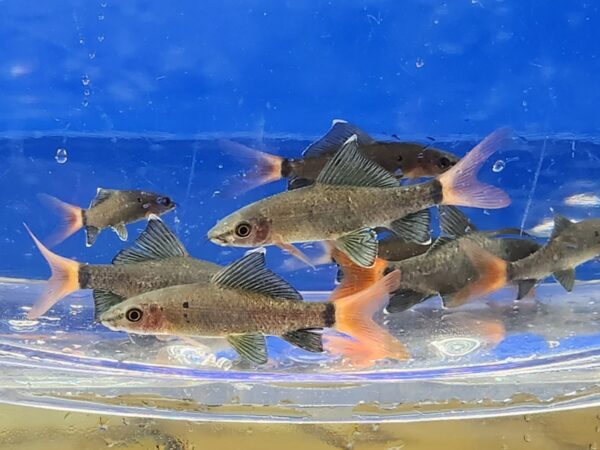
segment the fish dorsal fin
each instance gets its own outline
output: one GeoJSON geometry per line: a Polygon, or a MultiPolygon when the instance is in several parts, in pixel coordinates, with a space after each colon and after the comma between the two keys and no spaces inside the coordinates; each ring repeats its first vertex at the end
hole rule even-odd
{"type": "Polygon", "coordinates": [[[343,145],[328,163],[324,167],[317,178],[316,183],[331,185],[370,187],[392,188],[399,186],[397,179],[390,173],[374,162],[365,157],[360,151],[358,141],[356,135],[352,135],[343,145]]]}
{"type": "Polygon", "coordinates": [[[227,336],[227,340],[243,359],[255,364],[265,364],[268,359],[265,336],[259,333],[248,333],[244,334],[234,334],[227,336]]]}
{"type": "Polygon", "coordinates": [[[123,302],[125,298],[111,292],[103,290],[97,289],[93,289],[94,311],[94,319],[98,322],[103,313],[107,311],[115,305],[123,302]]]}
{"type": "Polygon", "coordinates": [[[554,220],[554,228],[551,237],[551,239],[559,235],[563,232],[573,224],[569,219],[562,215],[558,214],[556,214],[554,220]]]}
{"type": "Polygon", "coordinates": [[[249,252],[241,258],[216,273],[212,278],[211,282],[220,287],[243,290],[249,292],[259,293],[274,298],[294,300],[302,300],[300,293],[288,283],[276,274],[269,270],[265,265],[265,253],[263,248],[259,251],[255,251],[249,252]]]}
{"type": "Polygon", "coordinates": [[[150,215],[146,228],[136,240],[133,246],[129,248],[121,250],[114,258],[112,264],[132,264],[152,260],[161,260],[173,257],[182,257],[188,255],[187,251],[177,238],[162,221],[161,219],[154,215],[150,215]]]}
{"type": "Polygon", "coordinates": [[[336,119],[332,123],[330,130],[320,139],[312,143],[303,151],[302,156],[306,158],[312,158],[325,155],[332,155],[353,135],[357,136],[360,145],[367,145],[376,142],[368,134],[357,127],[343,120],[336,119]]]}
{"type": "Polygon", "coordinates": [[[470,221],[464,213],[454,206],[443,205],[439,207],[439,213],[440,227],[443,233],[449,236],[456,237],[460,237],[475,231],[477,231],[477,227],[473,224],[470,221]]]}
{"type": "Polygon", "coordinates": [[[98,188],[97,191],[96,197],[92,200],[89,206],[90,209],[100,204],[105,201],[117,192],[116,190],[100,188],[98,188]]]}
{"type": "Polygon", "coordinates": [[[449,237],[443,236],[439,236],[433,243],[426,253],[428,255],[438,250],[442,247],[451,242],[455,241],[455,239],[449,237]]]}

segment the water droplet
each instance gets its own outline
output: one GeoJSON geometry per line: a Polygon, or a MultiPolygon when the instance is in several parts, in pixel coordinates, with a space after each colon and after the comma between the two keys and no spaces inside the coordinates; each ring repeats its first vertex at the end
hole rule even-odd
{"type": "Polygon", "coordinates": [[[532,439],[529,433],[525,433],[523,436],[524,441],[530,443],[532,439]]]}
{"type": "Polygon", "coordinates": [[[595,429],[596,433],[600,433],[600,426],[596,426],[595,429]]]}
{"type": "Polygon", "coordinates": [[[108,4],[106,3],[108,2],[101,2],[100,5],[102,8],[106,8],[108,4]]]}
{"type": "Polygon", "coordinates": [[[85,90],[83,92],[84,96],[88,97],[86,96],[90,96],[90,90],[88,89],[83,89],[85,90]]]}
{"type": "Polygon", "coordinates": [[[90,83],[90,79],[87,74],[84,74],[82,77],[81,81],[83,86],[88,86],[90,83]]]}
{"type": "Polygon", "coordinates": [[[432,22],[436,25],[439,24],[439,20],[437,19],[436,19],[432,22]]]}
{"type": "Polygon", "coordinates": [[[82,101],[82,105],[83,107],[87,107],[89,104],[89,102],[87,98],[84,98],[82,101]]]}
{"type": "Polygon", "coordinates": [[[89,59],[91,60],[95,59],[96,55],[96,53],[94,52],[90,52],[88,55],[89,59]]]}
{"type": "Polygon", "coordinates": [[[525,100],[522,101],[522,106],[526,108],[528,106],[528,102],[525,100]]]}
{"type": "Polygon", "coordinates": [[[98,42],[102,43],[103,42],[105,38],[104,35],[98,35],[97,40],[98,38],[98,42]]]}
{"type": "Polygon", "coordinates": [[[85,41],[82,37],[80,40],[79,38],[79,43],[80,45],[84,45],[85,43],[85,41]]]}
{"type": "Polygon", "coordinates": [[[419,58],[417,59],[415,64],[417,68],[422,68],[425,64],[422,58],[419,58]]]}
{"type": "Polygon", "coordinates": [[[221,169],[223,169],[224,165],[222,164],[218,164],[218,168],[221,169]]]}
{"type": "Polygon", "coordinates": [[[505,169],[506,163],[502,160],[497,160],[494,164],[492,170],[494,171],[492,172],[498,173],[505,169]]]}
{"type": "Polygon", "coordinates": [[[40,322],[36,320],[8,320],[8,323],[11,330],[15,332],[29,331],[33,331],[37,329],[40,324],[40,322]]]}
{"type": "Polygon", "coordinates": [[[98,18],[99,21],[103,21],[105,18],[105,16],[103,15],[99,15],[98,18]]]}
{"type": "Polygon", "coordinates": [[[63,164],[67,162],[68,157],[67,150],[64,148],[58,148],[55,155],[55,159],[59,164],[63,164]]]}

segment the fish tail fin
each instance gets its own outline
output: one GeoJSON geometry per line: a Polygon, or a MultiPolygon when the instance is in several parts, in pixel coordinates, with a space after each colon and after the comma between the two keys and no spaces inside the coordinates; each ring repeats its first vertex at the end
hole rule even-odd
{"type": "Polygon", "coordinates": [[[489,135],[476,146],[452,168],[448,171],[440,175],[437,179],[442,184],[442,204],[491,209],[498,209],[510,205],[510,198],[502,189],[480,182],[476,177],[479,170],[484,163],[510,136],[508,129],[504,128],[496,131],[489,135]]]}
{"type": "Polygon", "coordinates": [[[59,227],[46,241],[46,246],[51,247],[60,243],[83,227],[83,212],[82,208],[69,204],[47,194],[39,194],[38,198],[54,212],[60,216],[62,223],[59,227]]]}
{"type": "Polygon", "coordinates": [[[80,264],[73,260],[58,255],[52,252],[40,242],[25,224],[25,227],[38,249],[49,265],[52,273],[46,285],[42,294],[28,313],[28,319],[34,319],[45,313],[48,310],[57,302],[69,294],[80,289],[79,278],[79,270],[80,264]]]}
{"type": "Polygon", "coordinates": [[[479,275],[477,279],[469,284],[453,296],[452,299],[447,306],[454,307],[462,305],[471,297],[484,295],[500,289],[507,283],[508,279],[507,271],[508,263],[504,260],[488,252],[474,242],[468,239],[461,240],[460,246],[479,275]]]}
{"type": "Polygon", "coordinates": [[[374,314],[386,306],[390,293],[399,288],[400,280],[400,272],[397,270],[390,273],[368,288],[352,295],[334,300],[335,308],[335,329],[349,337],[329,336],[326,342],[327,349],[333,353],[340,354],[350,359],[356,364],[367,364],[375,360],[386,358],[392,358],[404,360],[409,358],[409,353],[405,346],[376,323],[373,319],[374,314]]]}
{"type": "Polygon", "coordinates": [[[385,269],[388,267],[388,262],[376,256],[374,264],[368,268],[363,267],[356,264],[344,253],[334,247],[331,250],[331,257],[340,267],[342,274],[342,278],[340,284],[333,290],[330,300],[335,300],[352,295],[371,287],[383,278],[385,269]]]}
{"type": "Polygon", "coordinates": [[[222,150],[239,158],[247,160],[253,167],[241,177],[241,179],[236,180],[230,188],[230,192],[248,191],[261,185],[276,181],[284,177],[284,167],[286,159],[282,157],[257,150],[233,141],[221,140],[219,143],[222,150]]]}

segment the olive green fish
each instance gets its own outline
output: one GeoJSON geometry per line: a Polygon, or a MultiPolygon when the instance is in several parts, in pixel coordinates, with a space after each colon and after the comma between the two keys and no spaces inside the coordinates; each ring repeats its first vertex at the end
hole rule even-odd
{"type": "Polygon", "coordinates": [[[508,282],[519,282],[519,299],[524,296],[542,279],[552,275],[568,292],[572,291],[575,281],[575,268],[579,265],[600,256],[600,219],[593,219],[585,220],[575,223],[563,216],[556,214],[553,234],[547,244],[530,256],[515,262],[508,263],[484,251],[479,258],[484,271],[489,272],[489,276],[493,283],[487,289],[492,290],[508,282]]]}
{"type": "Polygon", "coordinates": [[[411,179],[436,176],[448,170],[458,162],[459,158],[451,153],[418,143],[377,141],[356,126],[342,120],[335,120],[327,134],[307,147],[300,158],[286,158],[254,150],[236,142],[226,141],[221,142],[222,149],[237,156],[251,160],[254,164],[254,169],[248,173],[243,178],[246,189],[284,178],[288,179],[288,189],[295,189],[311,185],[328,162],[351,135],[357,135],[359,147],[363,155],[399,178],[407,178],[411,179]]]}
{"type": "Polygon", "coordinates": [[[318,177],[314,185],[277,194],[244,207],[218,222],[208,233],[208,237],[218,245],[247,247],[277,245],[300,257],[302,253],[290,244],[303,242],[331,240],[334,246],[349,256],[353,262],[363,267],[372,267],[378,252],[378,246],[375,228],[385,227],[407,240],[422,242],[430,240],[430,217],[428,207],[438,204],[450,204],[492,209],[506,207],[511,202],[506,193],[498,188],[480,183],[476,178],[476,173],[485,161],[508,137],[507,129],[501,129],[488,136],[451,169],[431,181],[415,185],[399,187],[396,179],[387,171],[360,153],[356,135],[349,139],[328,163],[318,177]]]}
{"type": "Polygon", "coordinates": [[[191,257],[177,238],[157,216],[151,215],[144,233],[140,235],[131,248],[124,249],[116,255],[111,265],[95,265],[82,263],[56,255],[49,250],[27,229],[39,250],[47,261],[52,271],[52,275],[48,281],[44,291],[28,313],[30,320],[39,317],[65,296],[80,289],[93,289],[93,295],[96,302],[116,302],[149,291],[173,285],[202,282],[208,281],[212,275],[220,270],[221,266],[191,257]]]}
{"type": "Polygon", "coordinates": [[[47,241],[48,246],[56,245],[83,227],[86,235],[86,246],[92,246],[103,229],[110,228],[114,230],[122,241],[126,241],[128,237],[126,224],[133,223],[146,218],[151,214],[159,216],[174,209],[177,205],[169,197],[160,194],[138,190],[115,190],[98,188],[96,197],[92,200],[88,208],[84,209],[64,202],[54,197],[44,194],[40,195],[40,199],[56,211],[61,217],[63,222],[62,227],[51,236],[47,241]]]}
{"type": "Polygon", "coordinates": [[[169,287],[138,295],[110,307],[106,304],[96,304],[101,323],[113,330],[139,334],[205,337],[224,337],[244,359],[256,364],[263,364],[268,361],[265,335],[279,336],[292,344],[312,352],[324,351],[323,329],[332,328],[351,337],[340,342],[335,337],[326,343],[326,349],[352,357],[363,356],[374,359],[385,357],[407,358],[406,349],[372,320],[374,313],[385,306],[389,292],[398,287],[398,272],[392,272],[370,289],[349,297],[331,302],[303,302],[300,294],[284,280],[265,267],[264,251],[253,251],[215,274],[209,282],[169,287]]]}

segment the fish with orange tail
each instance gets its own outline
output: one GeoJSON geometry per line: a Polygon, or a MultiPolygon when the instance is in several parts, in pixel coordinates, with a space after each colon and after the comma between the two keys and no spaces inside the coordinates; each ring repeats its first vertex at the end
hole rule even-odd
{"type": "Polygon", "coordinates": [[[325,348],[329,351],[363,363],[370,358],[407,358],[408,353],[404,346],[373,322],[373,314],[385,306],[389,293],[397,288],[400,274],[394,271],[365,291],[329,302],[304,302],[299,292],[265,266],[264,251],[253,251],[215,274],[209,282],[169,287],[138,295],[111,307],[96,304],[99,321],[112,330],[145,335],[166,335],[196,337],[224,337],[243,359],[255,364],[265,364],[268,359],[265,335],[279,336],[290,343],[310,352],[323,352],[325,348]],[[323,344],[324,330],[332,328],[348,336],[328,336],[323,344]]]}
{"type": "Polygon", "coordinates": [[[430,216],[428,208],[438,204],[460,205],[491,209],[502,208],[511,203],[508,195],[501,189],[479,182],[475,176],[483,164],[509,137],[508,131],[503,129],[492,133],[467,154],[459,163],[433,180],[420,184],[399,187],[396,179],[387,171],[363,155],[359,149],[358,137],[354,134],[327,164],[316,180],[314,185],[277,194],[246,206],[219,221],[208,233],[209,239],[218,245],[244,247],[276,245],[301,258],[302,254],[293,243],[330,240],[336,248],[345,253],[354,263],[363,267],[372,267],[378,252],[377,236],[374,229],[383,227],[410,241],[423,242],[430,240],[430,216]]]}
{"type": "Polygon", "coordinates": [[[81,263],[55,254],[42,244],[26,226],[27,230],[41,253],[49,264],[52,274],[39,298],[28,313],[28,318],[34,319],[45,313],[56,303],[69,294],[81,289],[93,289],[93,297],[97,303],[112,305],[144,292],[174,285],[208,281],[212,275],[220,270],[221,266],[191,257],[177,238],[157,216],[151,216],[145,229],[132,246],[121,251],[114,258],[112,264],[96,265],[81,263]]]}
{"type": "Polygon", "coordinates": [[[115,190],[99,188],[96,196],[91,202],[87,209],[66,203],[54,197],[42,193],[39,198],[62,218],[62,226],[45,241],[49,247],[56,245],[82,228],[85,228],[86,240],[86,246],[92,246],[103,229],[110,228],[118,235],[121,240],[126,241],[128,237],[126,225],[145,219],[151,214],[159,216],[174,209],[177,205],[170,198],[164,195],[140,190],[115,190]]]}

